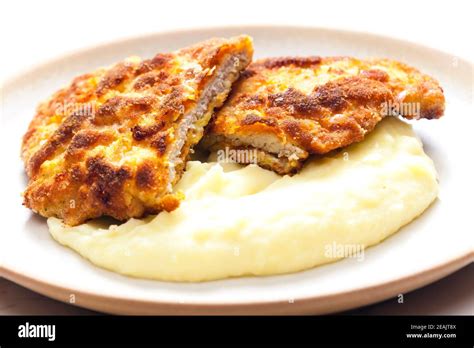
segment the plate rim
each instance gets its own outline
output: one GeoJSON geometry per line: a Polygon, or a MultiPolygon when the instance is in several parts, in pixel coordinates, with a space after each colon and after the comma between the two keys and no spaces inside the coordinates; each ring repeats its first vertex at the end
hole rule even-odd
{"type": "Polygon", "coordinates": [[[99,294],[58,285],[51,283],[4,268],[2,274],[4,278],[46,296],[68,304],[112,314],[131,315],[231,315],[266,315],[285,314],[289,315],[306,314],[328,314],[356,308],[378,302],[395,296],[401,293],[406,293],[427,285],[453,273],[474,261],[474,252],[458,257],[424,271],[417,272],[408,276],[362,288],[324,295],[295,298],[293,302],[281,300],[259,301],[238,303],[234,302],[208,303],[161,301],[129,298],[117,296],[99,294]],[[67,300],[73,294],[76,301],[72,303],[67,300]]]}
{"type": "MultiPolygon", "coordinates": [[[[452,273],[474,261],[474,251],[468,251],[464,254],[459,255],[449,260],[416,273],[381,283],[340,292],[314,296],[298,297],[289,305],[288,301],[279,300],[234,302],[180,302],[139,299],[121,296],[113,296],[69,288],[57,282],[50,282],[24,274],[10,265],[0,265],[0,276],[39,293],[63,302],[87,308],[115,314],[286,314],[325,314],[350,309],[377,302],[426,285],[452,273]],[[67,299],[70,294],[76,294],[77,303],[70,303],[67,299]]],[[[93,50],[157,36],[162,36],[202,32],[208,32],[214,30],[239,30],[243,32],[266,29],[270,30],[281,29],[329,32],[333,34],[364,36],[379,40],[387,40],[431,52],[436,55],[453,56],[449,53],[437,48],[390,36],[355,30],[314,26],[254,24],[249,25],[207,26],[174,29],[147,33],[107,40],[66,52],[58,56],[37,63],[6,76],[1,80],[0,93],[29,73],[46,68],[58,62],[73,58],[93,50]]],[[[456,56],[460,62],[473,68],[473,64],[468,58],[456,56]]]]}
{"type": "MultiPolygon", "coordinates": [[[[274,25],[266,24],[233,24],[229,25],[215,25],[192,27],[177,27],[177,28],[131,35],[126,35],[120,38],[116,38],[108,40],[102,40],[93,44],[74,49],[68,50],[57,56],[44,59],[27,67],[20,68],[9,74],[5,74],[0,80],[0,91],[3,91],[7,85],[11,84],[16,80],[29,73],[60,61],[70,58],[104,46],[110,46],[142,39],[150,38],[157,35],[161,35],[184,34],[191,31],[196,32],[201,32],[213,30],[232,30],[243,29],[242,31],[248,30],[263,29],[315,30],[330,32],[336,32],[345,35],[349,34],[363,36],[369,36],[379,39],[387,39],[399,43],[408,44],[414,47],[418,47],[426,50],[430,50],[438,54],[454,56],[443,49],[428,45],[418,43],[409,39],[404,39],[388,35],[384,35],[361,30],[343,29],[327,27],[308,25],[276,24],[274,25]]],[[[455,57],[464,64],[471,65],[474,69],[474,63],[469,57],[456,54],[455,57]]]]}

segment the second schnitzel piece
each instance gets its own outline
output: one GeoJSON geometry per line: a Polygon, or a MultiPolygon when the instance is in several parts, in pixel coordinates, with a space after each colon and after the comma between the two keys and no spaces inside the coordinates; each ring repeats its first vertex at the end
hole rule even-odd
{"type": "Polygon", "coordinates": [[[122,220],[164,210],[171,211],[179,205],[180,195],[172,192],[174,184],[180,179],[190,151],[201,138],[215,107],[221,106],[235,81],[251,61],[253,50],[251,38],[246,35],[229,39],[211,39],[172,53],[157,54],[154,58],[146,60],[133,57],[110,67],[77,77],[70,85],[60,90],[38,107],[36,115],[23,139],[22,154],[29,180],[24,196],[24,205],[45,217],[61,217],[68,225],[77,225],[88,219],[105,215],[122,220]]]}
{"type": "Polygon", "coordinates": [[[323,154],[362,140],[385,115],[400,115],[408,119],[435,119],[443,116],[445,99],[443,91],[436,80],[402,63],[387,59],[375,59],[363,60],[347,57],[286,57],[263,59],[252,63],[242,75],[225,104],[216,114],[207,129],[202,142],[203,147],[212,150],[232,149],[237,150],[251,150],[256,153],[254,160],[261,166],[282,174],[294,174],[300,169],[305,159],[311,154],[323,154]]]}

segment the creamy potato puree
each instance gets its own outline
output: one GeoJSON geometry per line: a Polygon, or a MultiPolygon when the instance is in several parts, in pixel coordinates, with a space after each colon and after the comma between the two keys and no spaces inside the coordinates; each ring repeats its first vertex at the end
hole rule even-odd
{"type": "Polygon", "coordinates": [[[176,281],[200,281],[246,275],[267,275],[298,271],[336,260],[326,252],[329,245],[362,245],[367,247],[378,243],[421,214],[437,196],[437,175],[432,161],[423,151],[421,142],[417,139],[410,126],[394,118],[386,118],[363,142],[349,147],[334,155],[310,160],[299,175],[282,177],[254,165],[242,166],[231,164],[189,162],[185,174],[176,189],[184,191],[186,198],[177,210],[142,219],[132,219],[123,224],[108,226],[104,220],[96,220],[74,227],[64,226],[60,219],[50,218],[48,223],[52,236],[60,243],[70,247],[95,264],[113,271],[137,277],[176,281]]]}

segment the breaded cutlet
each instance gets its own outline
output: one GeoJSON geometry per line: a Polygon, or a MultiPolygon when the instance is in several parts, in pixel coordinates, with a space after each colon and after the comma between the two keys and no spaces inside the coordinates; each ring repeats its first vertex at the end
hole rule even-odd
{"type": "Polygon", "coordinates": [[[172,192],[174,184],[180,179],[191,149],[201,138],[214,109],[222,105],[235,81],[251,61],[253,52],[252,41],[247,35],[228,39],[211,39],[171,53],[161,53],[146,61],[134,56],[113,66],[79,76],[40,105],[23,139],[22,155],[29,180],[24,196],[24,205],[45,217],[55,216],[63,219],[66,224],[77,225],[89,219],[105,215],[120,220],[139,217],[164,210],[170,211],[178,207],[181,196],[172,192]]]}
{"type": "Polygon", "coordinates": [[[377,123],[388,114],[397,114],[409,119],[437,119],[443,115],[445,100],[443,91],[436,80],[405,64],[390,59],[370,59],[364,60],[348,57],[285,57],[258,60],[250,65],[242,75],[222,108],[217,111],[207,128],[201,146],[212,151],[223,149],[247,149],[257,152],[257,163],[280,174],[295,174],[310,154],[324,154],[336,149],[361,141],[368,132],[372,131],[377,123]]]}

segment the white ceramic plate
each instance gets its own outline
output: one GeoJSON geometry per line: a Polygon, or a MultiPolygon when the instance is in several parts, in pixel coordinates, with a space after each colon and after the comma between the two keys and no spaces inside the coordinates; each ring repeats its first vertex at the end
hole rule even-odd
{"type": "Polygon", "coordinates": [[[155,314],[201,314],[328,313],[376,302],[419,287],[439,279],[473,261],[473,176],[471,140],[474,127],[472,104],[472,64],[445,53],[414,44],[367,34],[314,28],[268,27],[263,26],[203,29],[162,33],[125,40],[83,50],[36,67],[9,80],[3,89],[2,146],[2,226],[0,230],[2,254],[0,274],[13,281],[51,297],[81,306],[112,313],[155,314]],[[49,235],[45,220],[22,206],[20,194],[27,183],[19,156],[20,142],[37,104],[76,75],[113,63],[130,55],[149,57],[160,51],[165,52],[214,36],[230,36],[243,33],[253,36],[257,57],[291,55],[347,55],[359,57],[380,56],[398,59],[419,68],[437,78],[445,90],[447,101],[446,116],[438,121],[420,121],[414,125],[423,142],[427,153],[432,157],[439,172],[441,189],[439,199],[418,219],[379,245],[366,250],[364,262],[350,259],[289,275],[232,279],[193,284],[171,283],[130,278],[97,268],[74,252],[56,243],[49,235]]]}

